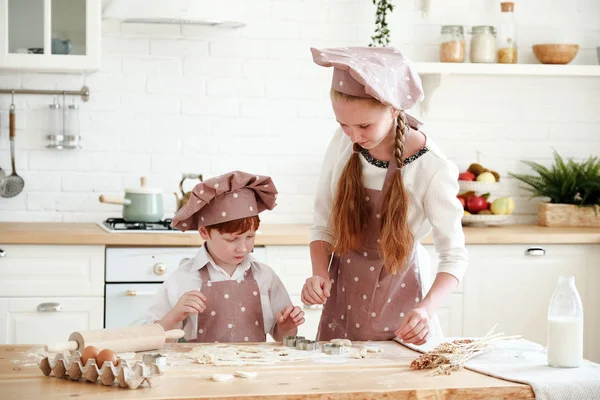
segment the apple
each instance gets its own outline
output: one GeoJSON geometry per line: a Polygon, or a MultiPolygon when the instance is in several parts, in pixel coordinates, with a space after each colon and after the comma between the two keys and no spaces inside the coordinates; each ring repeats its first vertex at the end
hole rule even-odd
{"type": "Polygon", "coordinates": [[[494,175],[490,172],[484,172],[482,173],[476,177],[476,181],[483,182],[496,182],[496,179],[494,175]]]}
{"type": "Polygon", "coordinates": [[[462,173],[460,173],[458,177],[458,180],[469,181],[474,181],[476,178],[476,176],[472,173],[468,171],[462,173]]]}
{"type": "Polygon", "coordinates": [[[510,214],[514,211],[515,205],[514,200],[509,197],[502,197],[493,201],[490,209],[493,214],[500,215],[506,215],[510,214]]]}
{"type": "Polygon", "coordinates": [[[461,204],[464,210],[466,207],[466,199],[463,197],[459,195],[457,197],[461,203],[461,204]]]}
{"type": "Polygon", "coordinates": [[[472,213],[475,214],[482,210],[488,209],[487,208],[487,201],[484,197],[480,196],[472,196],[467,199],[467,210],[472,213]]]}

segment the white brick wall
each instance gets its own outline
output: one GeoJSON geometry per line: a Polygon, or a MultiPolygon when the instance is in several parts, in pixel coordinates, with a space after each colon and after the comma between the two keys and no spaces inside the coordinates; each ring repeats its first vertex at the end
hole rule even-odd
{"type": "MultiPolygon", "coordinates": [[[[272,175],[281,193],[277,210],[264,214],[264,221],[283,223],[308,223],[322,156],[336,125],[327,96],[331,70],[315,66],[310,59],[309,47],[367,45],[373,30],[374,12],[371,0],[254,0],[247,28],[227,30],[193,26],[126,25],[104,22],[102,71],[88,76],[74,75],[0,72],[0,87],[40,89],[79,89],[85,82],[91,89],[91,100],[80,104],[80,120],[84,149],[79,151],[56,151],[45,149],[49,96],[17,96],[17,169],[27,182],[23,193],[13,199],[0,199],[0,221],[96,221],[120,215],[120,208],[98,203],[99,194],[121,195],[124,188],[138,185],[140,175],[147,175],[150,185],[163,188],[167,217],[173,214],[175,203],[172,192],[177,191],[181,173],[195,172],[210,176],[235,169],[272,175]]],[[[552,147],[566,156],[581,158],[600,153],[600,82],[599,78],[473,77],[447,77],[432,98],[424,129],[462,169],[475,160],[503,174],[526,171],[520,159],[550,162],[552,147]]],[[[582,46],[574,64],[597,64],[595,45],[600,45],[600,2],[593,0],[570,1],[566,0],[516,2],[521,61],[535,62],[530,50],[533,43],[558,41],[578,43],[582,46]]],[[[395,0],[396,10],[389,20],[393,43],[415,61],[436,61],[440,24],[463,24],[466,28],[478,24],[493,24],[500,0],[431,0],[430,16],[421,17],[420,0],[395,0]]],[[[506,178],[502,191],[517,198],[515,222],[534,221],[537,204],[511,180],[506,178]]],[[[0,96],[0,166],[10,171],[7,128],[8,96],[0,96]]]]}

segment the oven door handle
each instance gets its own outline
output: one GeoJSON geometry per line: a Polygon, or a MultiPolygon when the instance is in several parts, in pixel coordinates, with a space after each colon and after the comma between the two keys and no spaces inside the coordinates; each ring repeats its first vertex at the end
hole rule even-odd
{"type": "Polygon", "coordinates": [[[125,292],[125,296],[135,297],[136,296],[153,296],[158,292],[152,291],[140,291],[132,290],[128,290],[125,292]]]}

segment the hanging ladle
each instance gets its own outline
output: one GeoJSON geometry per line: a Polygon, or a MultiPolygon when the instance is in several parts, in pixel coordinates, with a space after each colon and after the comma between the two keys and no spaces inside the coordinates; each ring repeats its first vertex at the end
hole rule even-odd
{"type": "Polygon", "coordinates": [[[5,197],[13,197],[19,194],[24,189],[24,180],[16,173],[15,158],[15,144],[14,140],[16,131],[16,120],[14,100],[14,94],[13,92],[10,108],[9,122],[10,140],[12,174],[4,179],[4,189],[0,196],[5,197]]]}

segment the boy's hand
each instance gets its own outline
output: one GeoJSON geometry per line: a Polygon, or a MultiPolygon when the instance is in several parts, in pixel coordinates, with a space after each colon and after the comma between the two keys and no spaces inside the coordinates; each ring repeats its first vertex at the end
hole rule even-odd
{"type": "Polygon", "coordinates": [[[277,325],[280,332],[286,332],[290,331],[305,322],[304,313],[300,307],[296,306],[289,305],[280,311],[276,316],[277,325]]]}
{"type": "Polygon", "coordinates": [[[183,294],[170,312],[171,316],[175,322],[179,322],[184,320],[189,314],[195,314],[202,313],[206,308],[206,298],[200,291],[196,290],[192,290],[183,294]]]}

